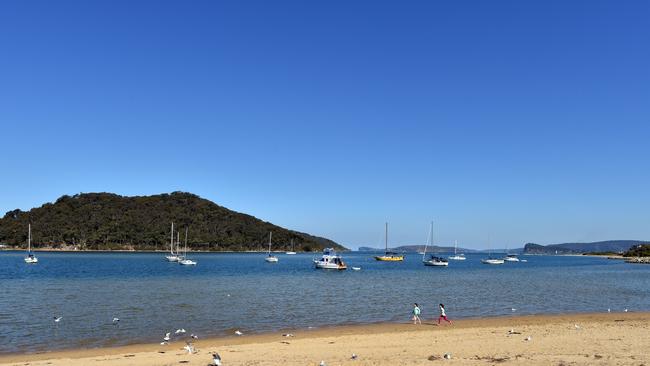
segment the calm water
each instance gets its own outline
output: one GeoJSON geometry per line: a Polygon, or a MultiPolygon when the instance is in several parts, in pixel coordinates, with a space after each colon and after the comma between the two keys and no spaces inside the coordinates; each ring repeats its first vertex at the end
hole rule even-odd
{"type": "Polygon", "coordinates": [[[468,255],[466,262],[452,262],[448,268],[424,267],[419,255],[409,255],[403,263],[375,262],[368,253],[348,253],[343,256],[350,266],[361,266],[363,270],[341,272],[314,270],[311,264],[312,254],[282,255],[278,264],[264,263],[264,254],[195,254],[191,256],[199,262],[194,268],[163,261],[163,254],[137,253],[38,253],[40,264],[25,265],[22,252],[0,252],[0,353],[17,352],[33,352],[63,348],[111,346],[143,342],[160,342],[165,332],[180,328],[203,336],[232,335],[236,328],[249,333],[342,324],[408,320],[413,302],[422,304],[424,318],[437,317],[437,303],[444,302],[450,318],[511,315],[511,308],[517,308],[516,314],[580,312],[598,312],[628,308],[634,311],[650,310],[650,266],[625,264],[621,261],[580,257],[528,256],[528,263],[506,263],[500,267],[480,264],[481,255],[468,255]],[[110,324],[113,316],[122,319],[118,326],[110,324]],[[53,323],[53,315],[64,316],[60,323],[53,323]]]}

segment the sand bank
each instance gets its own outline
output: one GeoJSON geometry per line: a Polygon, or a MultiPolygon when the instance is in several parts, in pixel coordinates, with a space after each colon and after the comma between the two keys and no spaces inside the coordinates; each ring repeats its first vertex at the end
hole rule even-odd
{"type": "Polygon", "coordinates": [[[650,365],[650,313],[608,313],[602,314],[583,314],[511,317],[457,320],[452,326],[438,326],[429,320],[422,325],[402,324],[384,324],[343,326],[307,331],[293,331],[294,337],[283,337],[281,333],[197,340],[194,344],[197,352],[191,355],[182,349],[185,344],[181,342],[167,345],[152,344],[98,349],[61,351],[29,355],[0,355],[0,365],[67,365],[71,366],[92,365],[120,366],[127,365],[211,365],[211,352],[220,352],[224,366],[237,365],[318,365],[323,359],[328,366],[343,365],[434,365],[438,364],[463,365],[507,364],[534,365],[650,365]],[[442,359],[445,353],[451,354],[451,359],[442,359]],[[356,353],[356,360],[350,357],[356,353]],[[510,334],[512,328],[516,334],[510,334]]]}

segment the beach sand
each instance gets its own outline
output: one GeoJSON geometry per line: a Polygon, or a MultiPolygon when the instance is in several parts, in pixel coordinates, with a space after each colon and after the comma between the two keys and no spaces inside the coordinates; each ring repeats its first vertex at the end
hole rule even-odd
{"type": "Polygon", "coordinates": [[[323,359],[328,366],[343,365],[478,365],[501,364],[524,365],[650,365],[650,313],[606,313],[602,314],[579,314],[536,316],[521,316],[458,320],[452,325],[437,326],[431,319],[422,325],[402,324],[383,324],[340,326],[322,329],[292,331],[295,337],[283,337],[281,333],[197,340],[194,344],[198,353],[189,355],[182,349],[184,341],[167,345],[152,344],[99,349],[59,351],[41,354],[0,356],[0,365],[66,365],[70,366],[91,365],[121,366],[126,365],[212,365],[211,352],[219,352],[224,366],[239,365],[318,365],[323,359]],[[510,328],[522,334],[509,334],[510,328]],[[445,353],[451,354],[451,359],[443,359],[445,353]],[[353,353],[358,356],[356,360],[350,359],[353,353]]]}

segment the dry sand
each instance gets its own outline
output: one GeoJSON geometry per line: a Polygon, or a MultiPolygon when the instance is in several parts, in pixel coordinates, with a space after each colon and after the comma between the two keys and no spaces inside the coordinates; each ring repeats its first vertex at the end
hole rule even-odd
{"type": "Polygon", "coordinates": [[[422,325],[402,324],[383,324],[335,327],[310,331],[293,331],[294,337],[283,337],[281,333],[200,340],[194,343],[198,353],[189,355],[182,348],[185,343],[172,343],[168,345],[136,345],[124,347],[65,351],[27,355],[0,355],[0,365],[104,365],[108,366],[127,365],[212,365],[211,352],[220,352],[224,366],[239,365],[318,365],[323,359],[328,366],[343,365],[477,365],[500,364],[525,365],[650,365],[650,313],[613,313],[608,314],[585,314],[509,317],[460,320],[449,326],[436,326],[432,320],[422,325]],[[451,353],[451,359],[442,359],[445,353],[451,353]],[[510,329],[522,334],[509,334],[510,329]],[[358,356],[356,360],[350,359],[353,353],[358,356]]]}

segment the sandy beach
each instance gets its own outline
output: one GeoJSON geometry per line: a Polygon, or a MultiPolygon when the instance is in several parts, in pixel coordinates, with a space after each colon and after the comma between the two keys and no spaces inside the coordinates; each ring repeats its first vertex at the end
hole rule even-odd
{"type": "Polygon", "coordinates": [[[70,350],[28,355],[0,355],[0,365],[141,365],[212,365],[211,352],[219,352],[225,365],[317,365],[323,360],[329,365],[428,365],[437,364],[476,365],[494,364],[549,365],[650,365],[650,353],[647,348],[650,343],[650,313],[631,313],[579,314],[539,316],[521,316],[457,320],[453,325],[437,326],[432,319],[421,325],[403,324],[382,324],[343,326],[313,330],[292,331],[293,337],[283,337],[282,333],[207,339],[195,341],[196,354],[189,354],[183,349],[184,341],[167,345],[149,344],[110,348],[70,350]],[[451,354],[451,359],[442,358],[445,353],[451,354]]]}

